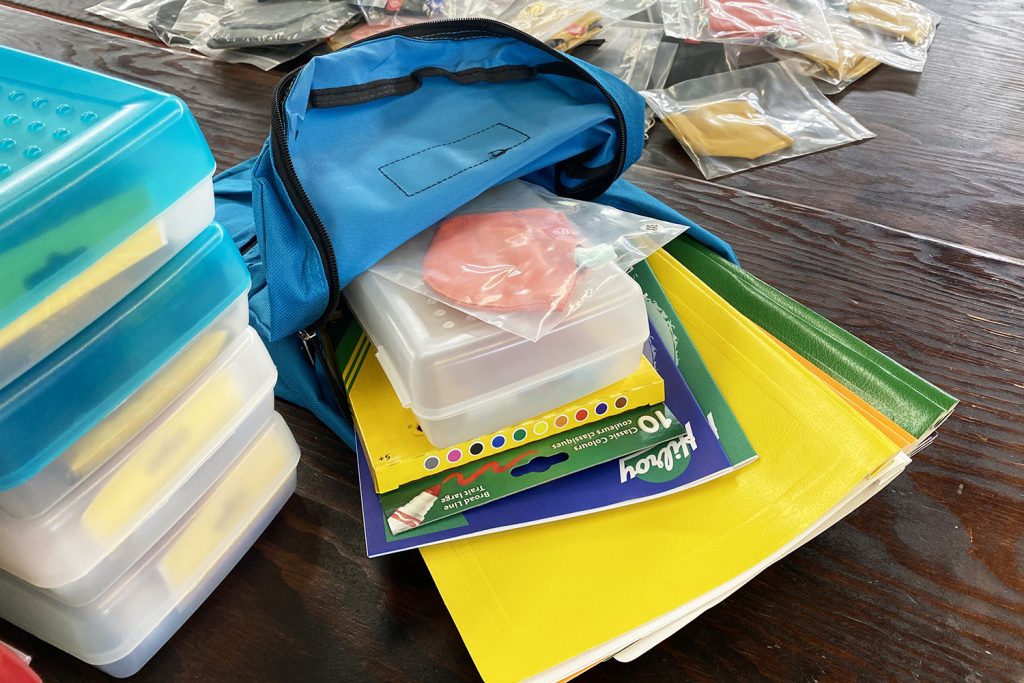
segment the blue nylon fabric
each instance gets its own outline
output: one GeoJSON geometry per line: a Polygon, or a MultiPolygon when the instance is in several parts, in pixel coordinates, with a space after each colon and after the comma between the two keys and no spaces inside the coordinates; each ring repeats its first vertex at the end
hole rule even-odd
{"type": "Polygon", "coordinates": [[[342,286],[424,227],[437,221],[490,186],[535,172],[582,153],[596,151],[595,160],[611,160],[619,149],[618,130],[613,111],[598,88],[577,78],[547,74],[513,82],[457,84],[441,76],[421,78],[418,90],[401,96],[387,96],[357,105],[309,108],[310,95],[314,91],[405,77],[424,66],[453,72],[514,66],[534,67],[562,61],[545,51],[514,38],[477,37],[447,40],[420,40],[398,36],[373,41],[311,61],[289,92],[285,109],[290,126],[288,143],[296,172],[333,241],[342,286]],[[509,143],[488,143],[497,128],[508,132],[509,143]],[[422,179],[417,183],[402,182],[410,176],[422,179]],[[325,137],[335,142],[324,146],[325,137]]]}
{"type": "Polygon", "coordinates": [[[266,274],[259,242],[251,243],[256,231],[252,204],[253,196],[253,169],[258,158],[254,157],[216,176],[214,180],[216,199],[216,213],[224,219],[224,226],[238,248],[249,247],[243,256],[252,280],[249,305],[250,311],[250,323],[264,341],[279,373],[274,393],[280,398],[310,411],[345,442],[349,447],[354,448],[353,426],[338,413],[324,370],[311,365],[298,336],[293,334],[281,340],[273,341],[265,321],[269,315],[269,303],[266,294],[266,274]]]}
{"type": "Polygon", "coordinates": [[[645,101],[643,97],[625,83],[606,71],[580,59],[570,56],[572,60],[597,79],[601,84],[612,96],[618,104],[624,116],[627,128],[625,161],[624,168],[631,166],[640,158],[643,150],[645,127],[645,101]]]}
{"type": "Polygon", "coordinates": [[[261,296],[267,300],[266,322],[271,342],[286,338],[317,320],[328,305],[329,293],[322,260],[309,232],[290,201],[280,178],[274,171],[268,142],[256,159],[253,169],[253,208],[256,232],[267,268],[267,286],[261,296]]]}

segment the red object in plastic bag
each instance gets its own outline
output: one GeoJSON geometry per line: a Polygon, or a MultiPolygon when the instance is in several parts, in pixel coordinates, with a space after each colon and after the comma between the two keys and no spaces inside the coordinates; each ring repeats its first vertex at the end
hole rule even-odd
{"type": "Polygon", "coordinates": [[[708,26],[713,36],[717,38],[729,37],[734,38],[755,38],[760,39],[773,34],[786,34],[793,37],[799,37],[803,35],[798,18],[794,15],[764,0],[704,0],[708,15],[708,26]]]}
{"type": "Polygon", "coordinates": [[[41,679],[16,652],[2,643],[0,643],[0,680],[4,683],[41,683],[41,679]]]}
{"type": "Polygon", "coordinates": [[[576,282],[578,270],[573,254],[579,242],[571,223],[563,213],[544,209],[523,210],[453,216],[441,223],[423,260],[423,278],[427,285],[443,296],[458,303],[475,307],[506,310],[540,309],[563,310],[576,282]]]}

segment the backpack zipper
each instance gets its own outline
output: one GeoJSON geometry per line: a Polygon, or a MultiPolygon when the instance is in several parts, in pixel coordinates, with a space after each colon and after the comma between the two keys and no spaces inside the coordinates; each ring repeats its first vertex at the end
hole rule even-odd
{"type": "MultiPolygon", "coordinates": [[[[274,91],[274,105],[271,112],[271,148],[273,164],[292,203],[311,236],[321,258],[328,286],[328,302],[324,312],[317,321],[300,332],[304,342],[313,341],[314,346],[322,346],[315,340],[316,332],[337,308],[341,298],[340,281],[336,257],[330,236],[297,176],[287,145],[287,133],[285,129],[284,104],[296,76],[303,67],[298,67],[279,81],[274,91]]],[[[582,79],[593,85],[605,96],[616,119],[619,146],[614,177],[619,177],[625,164],[627,130],[624,116],[618,103],[600,81],[561,52],[518,29],[492,19],[446,19],[399,27],[359,40],[340,49],[344,50],[370,41],[394,36],[427,37],[438,28],[460,23],[461,33],[477,32],[480,37],[513,37],[544,51],[579,70],[582,79]]],[[[576,189],[588,193],[595,180],[586,180],[576,189]]]]}
{"type": "Polygon", "coordinates": [[[337,409],[343,417],[351,418],[344,392],[332,364],[328,362],[322,338],[316,333],[311,334],[302,329],[299,335],[309,361],[315,368],[317,359],[319,360],[327,377],[337,409]]]}

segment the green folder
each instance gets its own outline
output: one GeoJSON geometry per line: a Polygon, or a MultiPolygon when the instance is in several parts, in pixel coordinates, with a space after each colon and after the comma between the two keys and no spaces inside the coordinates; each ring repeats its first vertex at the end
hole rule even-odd
{"type": "Polygon", "coordinates": [[[723,397],[701,357],[683,326],[647,261],[641,261],[633,267],[630,274],[644,291],[649,318],[665,345],[673,352],[675,361],[685,381],[716,434],[722,447],[733,467],[744,464],[754,458],[756,454],[730,407],[723,397]]]}
{"type": "Polygon", "coordinates": [[[956,399],[851,334],[706,248],[688,239],[677,239],[665,247],[666,251],[709,286],[742,314],[814,364],[919,439],[931,432],[956,407],[956,399]]]}

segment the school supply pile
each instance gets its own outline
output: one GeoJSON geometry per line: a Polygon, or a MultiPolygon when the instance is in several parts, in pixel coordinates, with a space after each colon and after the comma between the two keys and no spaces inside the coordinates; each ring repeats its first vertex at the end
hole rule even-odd
{"type": "Polygon", "coordinates": [[[261,340],[248,325],[249,273],[232,241],[213,219],[212,154],[181,100],[108,77],[4,48],[0,53],[3,70],[0,157],[0,434],[0,617],[116,677],[136,672],[203,602],[278,511],[294,488],[298,451],[291,434],[272,407],[276,370],[261,340]]]}
{"type": "MultiPolygon", "coordinates": [[[[486,193],[386,256],[344,289],[355,320],[343,315],[328,326],[338,381],[345,388],[360,436],[357,448],[367,548],[370,557],[419,547],[481,673],[487,681],[560,681],[612,657],[628,662],[657,644],[775,562],[849,513],[898,475],[956,404],[953,398],[686,236],[682,224],[675,240],[587,286],[587,296],[537,338],[488,309],[552,312],[551,302],[573,297],[576,268],[595,246],[585,225],[595,211],[610,232],[634,218],[610,207],[563,198],[565,213],[534,208],[543,191],[517,180],[486,193]],[[444,279],[430,277],[436,250],[444,253],[444,279]],[[510,637],[527,648],[504,646],[510,637]],[[678,575],[678,581],[645,580],[678,575]]],[[[647,218],[652,234],[668,234],[668,227],[647,218]]]]}
{"type": "MultiPolygon", "coordinates": [[[[555,403],[565,399],[557,380],[530,380],[528,368],[552,360],[567,377],[564,349],[586,353],[583,343],[618,345],[612,329],[597,327],[575,331],[572,315],[536,342],[524,339],[451,308],[441,291],[431,298],[391,282],[370,269],[345,290],[348,300],[372,343],[353,320],[340,319],[333,325],[337,364],[362,438],[357,447],[368,552],[371,556],[419,548],[482,676],[488,681],[556,681],[568,679],[606,659],[632,660],[731,594],[770,565],[841,519],[897,477],[955,406],[955,399],[690,238],[685,233],[631,268],[649,324],[645,356],[661,378],[664,401],[586,423],[626,389],[621,383],[571,401],[551,412],[517,421],[546,405],[531,386],[543,386],[555,403]],[[460,400],[459,419],[483,436],[448,447],[465,433],[439,439],[421,426],[430,412],[414,399],[410,385],[432,397],[460,400]],[[549,438],[539,438],[534,428],[554,417],[585,424],[549,438]],[[644,434],[644,421],[661,429],[644,434]],[[416,359],[394,358],[421,350],[416,359]],[[503,415],[508,426],[493,430],[503,415]]],[[[615,314],[623,330],[639,325],[624,310],[615,314]]],[[[462,212],[455,216],[489,223],[489,215],[462,212]]],[[[591,297],[601,301],[605,286],[597,286],[591,297]]],[[[644,393],[637,403],[661,400],[644,393]]]]}
{"type": "Polygon", "coordinates": [[[596,204],[558,197],[520,180],[491,189],[386,256],[345,288],[344,295],[356,319],[341,318],[329,326],[339,383],[343,383],[362,439],[359,445],[368,551],[371,556],[635,503],[702,483],[751,462],[755,456],[709,381],[699,391],[739,444],[727,454],[715,433],[712,413],[704,411],[648,317],[646,297],[627,270],[687,228],[596,204]]]}

